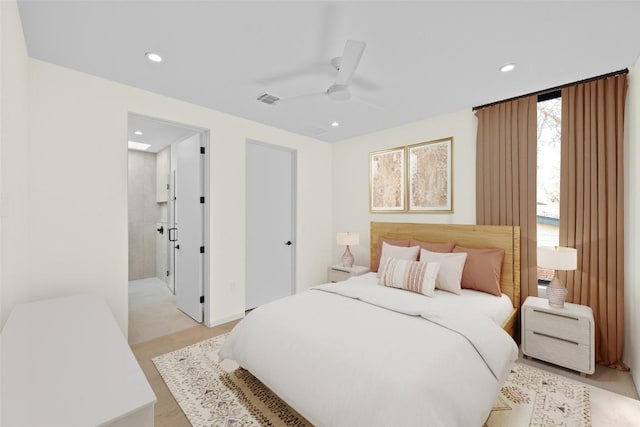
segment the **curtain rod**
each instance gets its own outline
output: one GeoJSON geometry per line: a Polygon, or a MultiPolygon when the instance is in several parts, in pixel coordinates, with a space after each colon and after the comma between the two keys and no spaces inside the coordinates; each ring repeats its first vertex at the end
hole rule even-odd
{"type": "Polygon", "coordinates": [[[488,107],[505,102],[513,101],[518,99],[527,97],[533,95],[542,95],[547,94],[553,92],[559,91],[564,88],[593,81],[607,78],[617,76],[617,75],[628,74],[628,68],[625,69],[578,81],[558,86],[544,90],[532,92],[527,94],[514,97],[503,100],[490,103],[478,106],[472,108],[472,111],[474,111],[488,107]]]}

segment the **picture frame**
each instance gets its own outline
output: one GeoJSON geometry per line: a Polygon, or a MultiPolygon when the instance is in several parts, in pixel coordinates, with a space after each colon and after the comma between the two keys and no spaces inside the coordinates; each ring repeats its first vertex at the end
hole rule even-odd
{"type": "Polygon", "coordinates": [[[406,212],[405,175],[405,147],[397,147],[395,148],[372,152],[369,153],[370,172],[369,207],[370,212],[406,212]]]}
{"type": "Polygon", "coordinates": [[[407,170],[407,184],[408,212],[421,213],[453,213],[453,168],[452,164],[453,146],[453,136],[441,139],[406,146],[407,170]]]}

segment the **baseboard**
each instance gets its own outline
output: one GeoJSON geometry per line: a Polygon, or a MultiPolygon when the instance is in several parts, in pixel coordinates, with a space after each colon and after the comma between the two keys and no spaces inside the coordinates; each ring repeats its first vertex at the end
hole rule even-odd
{"type": "Polygon", "coordinates": [[[634,384],[639,396],[640,396],[640,380],[639,382],[640,378],[636,376],[634,372],[635,370],[632,368],[630,368],[630,373],[634,384]]]}
{"type": "Polygon", "coordinates": [[[243,318],[245,316],[244,312],[242,313],[236,314],[219,319],[216,319],[212,321],[204,323],[209,327],[213,327],[239,319],[243,318]]]}

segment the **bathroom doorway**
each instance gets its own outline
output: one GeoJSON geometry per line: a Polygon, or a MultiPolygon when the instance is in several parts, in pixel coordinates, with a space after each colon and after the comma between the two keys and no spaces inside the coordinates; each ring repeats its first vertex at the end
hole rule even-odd
{"type": "Polygon", "coordinates": [[[129,344],[135,344],[195,326],[203,321],[206,260],[203,252],[206,240],[205,225],[208,197],[205,197],[206,159],[209,132],[198,128],[130,113],[128,117],[128,175],[129,275],[129,344]]]}

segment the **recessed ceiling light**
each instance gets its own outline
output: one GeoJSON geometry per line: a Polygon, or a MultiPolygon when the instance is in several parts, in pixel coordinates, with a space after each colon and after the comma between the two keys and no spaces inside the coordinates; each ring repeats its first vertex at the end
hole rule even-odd
{"type": "Polygon", "coordinates": [[[517,66],[513,63],[508,63],[499,68],[501,72],[509,72],[516,68],[514,67],[517,66]]]}
{"type": "Polygon", "coordinates": [[[141,135],[144,133],[141,131],[137,130],[133,132],[135,133],[133,134],[137,135],[141,135]]]}
{"type": "Polygon", "coordinates": [[[331,124],[332,127],[337,127],[341,124],[339,122],[335,121],[334,120],[331,124]]]}
{"type": "Polygon", "coordinates": [[[158,53],[150,52],[146,52],[145,55],[146,56],[148,60],[158,63],[162,61],[163,59],[158,53]]]}
{"type": "Polygon", "coordinates": [[[151,145],[152,144],[148,144],[132,141],[128,141],[128,148],[132,150],[136,150],[143,151],[148,149],[151,145]]]}

